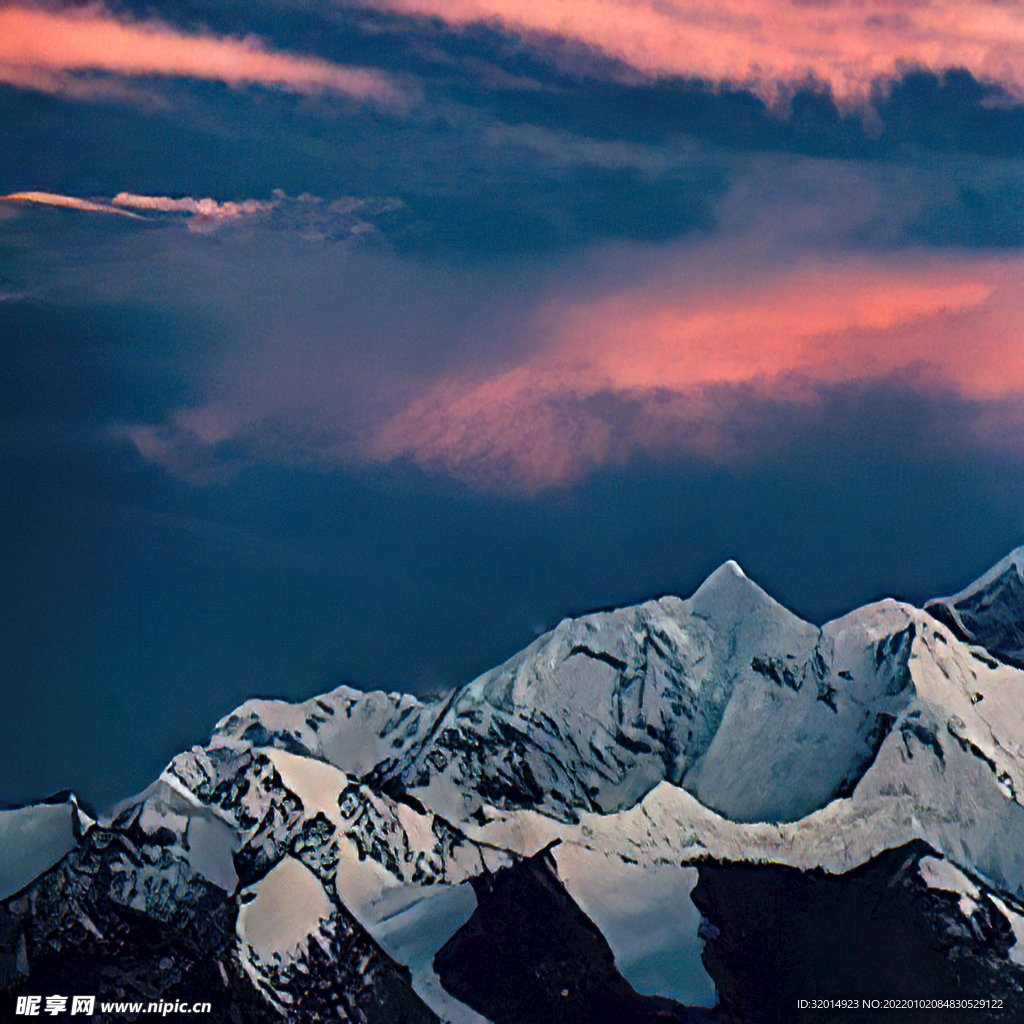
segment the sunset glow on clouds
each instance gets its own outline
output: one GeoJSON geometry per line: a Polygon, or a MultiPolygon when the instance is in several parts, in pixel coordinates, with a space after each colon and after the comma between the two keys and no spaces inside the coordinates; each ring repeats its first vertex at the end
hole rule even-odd
{"type": "Polygon", "coordinates": [[[321,58],[272,52],[252,38],[237,39],[183,33],[156,22],[131,22],[120,20],[99,6],[58,11],[10,6],[0,9],[0,82],[52,92],[66,92],[64,75],[86,72],[100,72],[126,76],[177,76],[223,82],[234,85],[253,83],[283,86],[300,92],[333,91],[362,100],[396,101],[400,93],[386,76],[371,70],[338,66],[321,58]]]}
{"type": "MultiPolygon", "coordinates": [[[[814,81],[828,85],[839,100],[864,99],[878,80],[894,79],[913,67],[939,72],[962,67],[980,80],[997,84],[1019,99],[1024,97],[1024,7],[995,0],[826,0],[817,4],[786,0],[438,0],[370,0],[373,7],[400,14],[438,18],[454,26],[491,22],[540,42],[548,36],[588,45],[647,74],[680,76],[753,88],[771,102],[780,88],[814,81]]],[[[125,21],[96,6],[55,10],[16,6],[0,7],[0,82],[49,91],[82,92],[73,76],[88,71],[127,76],[180,76],[238,84],[281,85],[300,92],[328,91],[390,103],[401,101],[401,91],[383,72],[340,66],[320,57],[275,52],[251,37],[237,38],[185,33],[157,21],[125,21]]]]}
{"type": "MultiPolygon", "coordinates": [[[[888,266],[852,259],[837,265],[815,264],[772,274],[753,283],[690,288],[682,274],[675,285],[643,286],[580,303],[555,302],[537,313],[536,324],[545,337],[537,352],[523,364],[483,379],[456,377],[443,380],[378,429],[369,447],[370,456],[384,461],[405,458],[487,483],[501,481],[528,490],[573,480],[596,464],[624,461],[638,452],[666,456],[684,451],[717,460],[738,458],[757,430],[745,410],[752,402],[815,403],[822,388],[875,383],[894,378],[919,393],[949,391],[983,404],[1024,396],[1024,360],[1014,325],[1024,321],[1024,265],[1020,261],[897,263],[888,266]]],[[[996,440],[987,428],[977,435],[988,443],[996,440]]]]}
{"type": "Polygon", "coordinates": [[[1024,7],[995,0],[828,0],[805,4],[790,0],[376,0],[376,7],[438,18],[457,25],[494,21],[513,31],[566,37],[594,47],[642,71],[754,86],[770,99],[779,84],[801,83],[811,77],[830,86],[839,98],[865,97],[876,79],[897,76],[909,66],[937,70],[965,67],[976,77],[998,83],[1017,96],[1024,95],[1024,7]]]}
{"type": "MultiPolygon", "coordinates": [[[[309,338],[280,314],[288,342],[260,336],[252,350],[291,347],[262,382],[249,364],[211,356],[189,402],[115,429],[146,459],[192,480],[206,479],[219,451],[244,451],[238,462],[281,461],[321,466],[407,462],[484,485],[528,492],[580,479],[595,465],[627,462],[635,455],[696,455],[719,463],[749,456],[765,404],[810,409],[831,389],[885,384],[983,407],[973,437],[991,448],[1024,390],[1017,326],[1024,323],[1023,263],[1009,250],[1023,202],[1012,155],[983,168],[963,162],[934,167],[901,154],[893,163],[796,157],[749,163],[694,139],[596,141],[583,134],[589,118],[565,130],[541,105],[537,125],[508,126],[484,112],[439,118],[427,132],[412,117],[345,130],[329,145],[314,132],[293,152],[332,160],[318,185],[297,173],[292,201],[260,167],[261,191],[241,191],[228,173],[223,188],[161,180],[162,170],[117,180],[107,199],[79,199],[26,182],[1,205],[21,215],[16,203],[138,218],[139,222],[182,220],[194,235],[237,223],[258,252],[272,231],[316,245],[374,234],[374,218],[339,196],[339,175],[390,175],[385,191],[409,196],[380,209],[380,248],[400,263],[448,240],[453,253],[509,257],[499,293],[478,302],[509,334],[504,348],[453,319],[423,350],[439,359],[429,370],[395,371],[435,302],[383,286],[361,319],[340,314],[336,338],[321,338],[325,368],[310,353],[309,338]],[[519,301],[514,260],[533,243],[580,266],[519,301]],[[354,364],[391,350],[367,370],[366,398],[324,380],[352,381],[354,364]],[[378,306],[408,318],[382,341],[378,306]],[[508,138],[546,139],[558,157],[541,154],[508,138]],[[704,173],[685,169],[680,153],[689,147],[704,173]],[[635,274],[627,246],[652,239],[636,248],[645,269],[635,274]],[[431,155],[404,161],[412,138],[431,155]],[[952,247],[982,240],[974,251],[952,247]]],[[[677,75],[753,88],[764,99],[811,82],[828,85],[839,100],[855,100],[913,68],[961,68],[1024,99],[1024,8],[994,0],[820,0],[552,0],[372,0],[384,12],[441,19],[451,25],[495,24],[541,47],[553,37],[584,43],[649,75],[677,75]]],[[[317,56],[278,52],[246,35],[188,34],[157,20],[128,21],[97,6],[63,10],[0,7],[0,82],[66,92],[67,77],[94,72],[123,77],[165,75],[390,100],[399,88],[385,72],[347,68],[317,56]]],[[[461,302],[469,280],[441,251],[439,283],[461,302]]],[[[252,151],[286,169],[291,147],[273,141],[252,151]]],[[[766,116],[766,145],[790,115],[780,109],[766,116]]],[[[333,280],[302,308],[334,303],[333,280]]],[[[592,114],[604,132],[622,127],[601,120],[599,89],[592,114]]],[[[416,34],[424,25],[394,20],[392,31],[416,34]]],[[[353,269],[339,259],[332,271],[341,282],[353,269]]],[[[282,286],[281,310],[300,305],[282,286]]],[[[225,319],[252,315],[242,304],[225,319]]],[[[740,126],[738,150],[751,143],[740,126]]]]}
{"type": "MultiPolygon", "coordinates": [[[[508,337],[486,357],[415,371],[399,353],[417,343],[417,321],[437,303],[436,288],[452,287],[447,271],[423,285],[387,283],[397,264],[385,260],[365,282],[367,309],[358,313],[332,294],[347,265],[323,255],[333,269],[314,290],[280,298],[292,310],[337,307],[338,325],[314,342],[286,312],[273,332],[245,345],[245,356],[205,367],[193,382],[194,401],[170,408],[162,421],[118,423],[111,433],[146,459],[195,484],[230,478],[238,469],[268,461],[321,468],[406,462],[489,489],[527,493],[578,481],[597,465],[624,465],[637,455],[667,460],[694,456],[720,465],[751,461],[767,442],[764,425],[778,409],[803,410],[809,423],[834,389],[891,387],[918,396],[948,396],[972,413],[961,439],[988,451],[1017,447],[1024,399],[1024,365],[1019,328],[1024,322],[1024,262],[1015,253],[950,249],[816,253],[803,247],[768,249],[753,235],[644,247],[616,247],[590,252],[583,277],[547,280],[532,300],[491,315],[508,337]],[[375,309],[417,293],[421,304],[390,342],[382,339],[375,309]],[[344,344],[352,323],[365,325],[344,344]]],[[[38,192],[4,197],[84,211],[185,218],[190,228],[276,212],[288,199],[232,201],[120,194],[103,203],[38,192]]],[[[438,325],[449,345],[475,301],[496,310],[500,294],[481,296],[464,283],[455,307],[438,325]]],[[[792,209],[782,219],[800,221],[792,209]]]]}
{"type": "Polygon", "coordinates": [[[526,312],[512,331],[527,340],[525,352],[491,362],[491,369],[457,370],[415,381],[406,375],[376,376],[370,366],[357,378],[350,356],[296,349],[286,363],[270,354],[271,378],[254,369],[251,359],[216,372],[223,383],[203,401],[171,410],[165,422],[124,424],[117,431],[142,457],[195,484],[229,478],[236,470],[267,460],[322,468],[408,462],[487,490],[528,494],[578,481],[598,465],[625,465],[638,455],[663,460],[694,457],[721,465],[747,464],[784,439],[765,432],[778,410],[790,410],[811,424],[837,389],[891,387],[900,393],[953,401],[969,412],[957,442],[986,451],[1016,449],[1022,438],[1018,423],[1024,406],[1024,359],[1016,326],[1024,322],[1024,261],[1016,257],[934,255],[805,257],[774,270],[757,261],[708,278],[695,272],[705,253],[685,247],[664,252],[638,285],[609,284],[629,260],[614,256],[601,285],[573,298],[560,286],[526,312]],[[365,409],[355,412],[354,394],[363,395],[365,409]]]}
{"type": "Polygon", "coordinates": [[[1024,0],[202,0],[0,0],[0,459],[6,485],[0,552],[14,601],[0,660],[13,745],[0,771],[4,799],[20,802],[72,786],[98,806],[145,787],[166,763],[169,735],[183,750],[253,692],[304,699],[348,679],[361,686],[430,692],[469,681],[566,615],[693,589],[727,557],[808,620],[820,623],[885,594],[916,601],[953,591],[1024,541],[1024,0]]]}

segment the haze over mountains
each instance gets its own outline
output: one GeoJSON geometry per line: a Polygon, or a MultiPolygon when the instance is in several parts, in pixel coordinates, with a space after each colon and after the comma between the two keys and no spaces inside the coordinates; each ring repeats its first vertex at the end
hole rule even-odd
{"type": "MultiPolygon", "coordinates": [[[[216,1020],[531,1022],[608,1021],[787,1021],[801,998],[971,999],[969,1020],[1007,1020],[1024,1011],[1024,674],[1020,664],[1022,548],[968,587],[919,609],[890,599],[865,606],[818,629],[787,611],[728,561],[688,599],[669,597],[564,621],[504,664],[438,700],[341,688],[302,703],[250,700],[218,724],[208,744],[179,754],[149,788],[97,821],[68,796],[0,814],[0,982],[6,1003],[23,994],[74,991],[127,1001],[208,998],[216,1020]]],[[[936,1020],[934,1005],[920,1004],[899,1013],[900,1020],[936,1020]]],[[[854,1010],[842,1020],[880,1019],[877,1010],[854,1010]]]]}

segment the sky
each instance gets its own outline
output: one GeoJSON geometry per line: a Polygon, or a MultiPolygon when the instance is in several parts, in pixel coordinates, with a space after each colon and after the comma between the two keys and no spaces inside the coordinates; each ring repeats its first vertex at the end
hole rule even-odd
{"type": "Polygon", "coordinates": [[[216,721],[251,695],[305,699],[343,683],[434,696],[499,663],[565,616],[693,589],[728,557],[796,613],[818,624],[885,595],[916,602],[958,590],[1024,539],[1024,10],[1000,0],[272,0],[0,5],[0,569],[7,599],[0,623],[0,802],[17,803],[70,787],[98,808],[145,787],[176,751],[204,741],[216,721]]]}

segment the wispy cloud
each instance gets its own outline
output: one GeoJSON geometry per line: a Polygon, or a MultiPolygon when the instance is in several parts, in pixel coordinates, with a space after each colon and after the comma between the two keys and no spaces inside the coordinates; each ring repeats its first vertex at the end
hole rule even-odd
{"type": "Polygon", "coordinates": [[[98,6],[60,10],[10,6],[0,9],[0,81],[22,87],[75,94],[76,89],[68,87],[69,77],[82,72],[98,72],[124,76],[172,76],[224,82],[234,85],[253,83],[286,87],[301,92],[333,91],[360,100],[399,103],[404,99],[401,89],[387,76],[374,70],[341,66],[317,57],[271,51],[253,38],[242,39],[185,33],[155,21],[130,21],[119,18],[98,6]]]}
{"type": "Polygon", "coordinates": [[[112,207],[119,210],[128,209],[159,213],[184,214],[189,217],[189,230],[196,232],[212,231],[224,223],[265,213],[275,208],[273,202],[249,199],[238,202],[234,201],[219,202],[211,198],[195,199],[191,197],[174,198],[170,197],[138,195],[122,191],[112,198],[112,207]]]}
{"type": "Polygon", "coordinates": [[[898,76],[909,66],[938,71],[964,67],[977,77],[1000,84],[1018,97],[1024,97],[1024,7],[1001,0],[829,0],[811,3],[788,0],[374,0],[379,8],[439,18],[456,25],[496,21],[512,31],[566,38],[589,45],[644,72],[697,77],[705,80],[752,86],[772,100],[780,87],[814,80],[828,85],[841,100],[867,96],[876,80],[898,76]]]}
{"type": "Polygon", "coordinates": [[[28,203],[34,205],[50,206],[86,212],[90,212],[114,214],[138,219],[138,215],[111,204],[42,191],[25,191],[12,193],[0,197],[0,202],[28,203]]]}
{"type": "Polygon", "coordinates": [[[187,218],[189,231],[197,233],[209,233],[226,223],[266,213],[274,209],[277,203],[270,201],[248,200],[219,202],[211,198],[171,197],[138,195],[126,192],[119,193],[109,202],[99,201],[41,191],[23,191],[0,196],[0,202],[25,203],[91,213],[113,214],[138,220],[147,219],[139,213],[183,215],[187,218]]]}
{"type": "Polygon", "coordinates": [[[217,200],[209,197],[203,198],[142,195],[125,191],[117,194],[110,200],[88,199],[41,191],[23,191],[0,196],[0,203],[48,206],[82,212],[112,214],[141,221],[165,218],[184,218],[190,233],[208,234],[227,224],[275,216],[274,226],[291,230],[309,240],[321,240],[358,237],[374,231],[372,221],[375,216],[393,214],[403,208],[402,200],[395,198],[344,197],[330,202],[307,193],[293,198],[277,188],[272,199],[217,200]]]}
{"type": "Polygon", "coordinates": [[[143,210],[173,213],[185,213],[207,217],[232,219],[244,215],[250,215],[272,209],[273,203],[253,200],[218,202],[210,198],[196,199],[189,197],[176,198],[172,197],[139,195],[122,191],[112,198],[112,206],[143,210]]]}

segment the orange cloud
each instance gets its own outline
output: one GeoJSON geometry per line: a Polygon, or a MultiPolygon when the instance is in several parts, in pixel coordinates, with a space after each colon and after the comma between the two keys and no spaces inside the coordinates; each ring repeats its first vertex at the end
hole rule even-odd
{"type": "Polygon", "coordinates": [[[22,191],[0,196],[0,202],[15,202],[51,206],[88,212],[99,212],[116,214],[137,219],[137,215],[128,211],[109,204],[96,202],[79,198],[41,191],[22,191]]]}
{"type": "Polygon", "coordinates": [[[399,91],[387,77],[375,71],[340,66],[318,58],[269,51],[254,40],[187,34],[155,22],[121,21],[100,7],[55,11],[13,6],[0,9],[0,81],[19,86],[60,92],[64,90],[63,75],[80,72],[104,72],[127,76],[178,76],[220,81],[231,84],[256,83],[285,86],[301,92],[336,91],[362,100],[399,101],[399,91]]]}
{"type": "Polygon", "coordinates": [[[1024,6],[999,0],[824,0],[812,3],[789,0],[374,0],[380,8],[440,18],[453,24],[495,21],[520,32],[552,34],[586,43],[645,72],[699,77],[706,80],[752,85],[771,99],[778,84],[800,82],[811,76],[830,85],[839,98],[864,97],[876,79],[897,75],[908,65],[939,70],[964,67],[977,77],[999,83],[1024,97],[1024,6]]]}
{"type": "Polygon", "coordinates": [[[928,368],[933,379],[954,384],[971,395],[1024,387],[1024,362],[1006,372],[1006,347],[990,335],[982,345],[991,351],[965,365],[961,343],[958,315],[979,308],[993,293],[996,285],[975,269],[885,269],[864,264],[804,268],[751,286],[738,285],[703,295],[688,293],[676,297],[650,287],[545,312],[557,324],[555,358],[560,366],[577,366],[593,386],[607,386],[619,390],[680,390],[797,376],[828,384],[880,377],[917,366],[928,368]],[[1004,367],[995,378],[990,375],[995,363],[1004,367]]]}
{"type": "Polygon", "coordinates": [[[520,365],[485,379],[450,378],[441,382],[384,424],[369,443],[368,455],[383,462],[404,458],[466,476],[531,489],[570,480],[594,464],[625,459],[636,452],[689,451],[716,458],[734,454],[732,432],[748,398],[794,403],[815,402],[823,387],[898,378],[921,391],[951,390],[970,400],[989,404],[1024,394],[1024,358],[1019,331],[1024,322],[1024,265],[1020,262],[874,262],[849,260],[835,265],[814,264],[768,275],[748,283],[688,284],[686,266],[662,276],[661,283],[618,291],[584,301],[549,303],[533,319],[540,343],[534,355],[520,365]],[[618,405],[609,413],[607,399],[618,405]]]}

